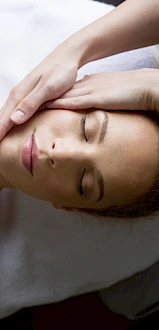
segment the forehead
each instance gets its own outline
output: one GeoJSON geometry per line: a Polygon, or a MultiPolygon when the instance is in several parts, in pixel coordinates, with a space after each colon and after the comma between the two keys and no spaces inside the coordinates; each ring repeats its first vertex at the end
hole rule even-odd
{"type": "MultiPolygon", "coordinates": [[[[108,204],[113,204],[120,200],[122,200],[130,194],[130,186],[132,193],[132,188],[140,182],[143,174],[146,175],[143,181],[147,182],[147,173],[151,171],[152,174],[154,170],[148,160],[153,158],[153,154],[156,147],[155,139],[152,138],[154,125],[152,121],[145,119],[145,116],[137,114],[137,115],[115,112],[108,112],[108,119],[109,117],[107,137],[101,147],[97,149],[96,158],[96,166],[99,167],[103,174],[104,178],[104,200],[99,205],[99,209],[106,205],[109,206],[108,204]],[[139,176],[132,176],[132,182],[130,176],[137,172],[139,176]],[[135,169],[139,167],[142,171],[141,172],[135,169]],[[142,167],[141,166],[140,161],[144,161],[142,167]],[[146,167],[148,162],[151,167],[146,167]]],[[[71,131],[77,133],[76,126],[80,124],[77,119],[86,112],[84,110],[80,111],[61,110],[57,110],[45,111],[48,113],[43,113],[42,123],[56,127],[58,133],[60,130],[62,135],[65,127],[67,135],[70,123],[71,131]]],[[[75,191],[71,190],[68,195],[68,186],[62,184],[61,187],[62,187],[59,198],[60,202],[63,206],[69,206],[82,208],[85,207],[92,207],[91,204],[79,202],[79,200],[75,195],[75,191]]],[[[89,110],[93,112],[103,111],[101,110],[89,110]]]]}
{"type": "Polygon", "coordinates": [[[36,118],[37,121],[39,117],[40,116],[47,119],[47,120],[52,118],[56,118],[59,122],[61,122],[65,123],[66,121],[69,122],[76,120],[77,118],[82,116],[84,114],[94,113],[98,112],[102,112],[104,110],[99,109],[95,109],[91,108],[90,109],[72,110],[60,109],[44,110],[39,113],[37,113],[30,119],[36,118]]]}

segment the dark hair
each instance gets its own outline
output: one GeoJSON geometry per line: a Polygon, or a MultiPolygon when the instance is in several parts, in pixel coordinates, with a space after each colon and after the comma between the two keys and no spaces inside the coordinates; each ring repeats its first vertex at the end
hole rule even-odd
{"type": "Polygon", "coordinates": [[[159,210],[159,173],[158,173],[155,178],[153,185],[149,191],[143,195],[136,198],[120,206],[114,206],[104,209],[83,209],[84,212],[87,212],[93,215],[104,217],[102,216],[105,216],[123,218],[129,217],[130,218],[138,217],[142,216],[146,216],[155,212],[159,210]]]}
{"type": "MultiPolygon", "coordinates": [[[[87,212],[93,215],[104,217],[102,216],[105,216],[123,218],[133,218],[142,216],[146,216],[153,213],[157,212],[159,209],[159,158],[158,160],[158,168],[157,173],[154,177],[154,180],[152,185],[150,189],[143,195],[141,195],[131,200],[120,206],[114,206],[104,209],[83,209],[84,212],[87,212]]],[[[150,118],[158,124],[158,135],[159,133],[159,114],[155,113],[144,112],[144,115],[148,116],[150,118]]]]}

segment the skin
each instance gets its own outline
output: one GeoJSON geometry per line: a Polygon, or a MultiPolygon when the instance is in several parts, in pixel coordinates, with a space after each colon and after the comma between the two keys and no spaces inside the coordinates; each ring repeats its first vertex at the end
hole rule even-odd
{"type": "Polygon", "coordinates": [[[153,69],[147,68],[138,70],[118,72],[111,72],[87,75],[81,80],[77,81],[71,89],[56,100],[45,103],[43,106],[49,108],[57,108],[77,110],[78,109],[94,108],[107,110],[140,110],[159,111],[159,95],[158,91],[159,71],[158,69],[153,69]]]}
{"type": "MultiPolygon", "coordinates": [[[[158,0],[127,0],[110,12],[77,32],[65,40],[28,74],[18,85],[13,88],[0,112],[0,141],[12,127],[14,123],[18,124],[23,123],[34,114],[37,110],[44,102],[57,99],[67,91],[74,85],[76,78],[78,69],[85,64],[95,60],[130,50],[157,44],[159,41],[159,11],[158,0]]],[[[121,87],[117,83],[117,89],[114,99],[112,95],[114,92],[114,86],[105,92],[107,96],[107,105],[111,99],[112,106],[115,105],[113,109],[121,109],[123,105],[123,96],[121,92],[121,87]]],[[[126,93],[124,94],[126,109],[129,109],[129,100],[126,93]]],[[[134,90],[133,97],[132,103],[136,104],[136,92],[138,96],[138,90],[134,90]]],[[[127,77],[125,77],[125,82],[124,87],[127,83],[127,77]]]]}
{"type": "Polygon", "coordinates": [[[159,146],[158,127],[156,123],[147,117],[140,114],[132,113],[105,112],[100,110],[81,111],[55,110],[51,110],[38,113],[23,125],[14,127],[1,142],[0,147],[0,181],[3,186],[11,185],[35,197],[52,202],[55,207],[60,208],[71,208],[75,209],[84,208],[93,208],[98,209],[116,205],[120,205],[137,196],[146,192],[151,186],[158,168],[158,150],[159,146]],[[22,148],[26,140],[33,132],[38,150],[38,160],[33,170],[33,175],[25,168],[22,162],[22,148]],[[99,172],[101,173],[104,182],[103,186],[104,194],[99,202],[100,191],[98,183],[99,172]],[[81,119],[85,121],[85,134],[81,127],[81,119]],[[103,133],[103,137],[99,137],[103,126],[103,133]],[[81,182],[81,187],[79,193],[79,186],[81,182]]]}

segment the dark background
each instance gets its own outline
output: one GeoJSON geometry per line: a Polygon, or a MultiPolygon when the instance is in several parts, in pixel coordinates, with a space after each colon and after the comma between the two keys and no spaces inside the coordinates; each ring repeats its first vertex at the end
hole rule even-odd
{"type": "Polygon", "coordinates": [[[111,4],[116,6],[123,2],[125,0],[96,0],[96,1],[101,2],[108,3],[106,4],[111,4]]]}

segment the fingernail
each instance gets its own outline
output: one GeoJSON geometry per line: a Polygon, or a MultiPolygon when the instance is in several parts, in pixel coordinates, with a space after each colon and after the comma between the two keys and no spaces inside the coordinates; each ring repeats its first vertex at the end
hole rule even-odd
{"type": "Polygon", "coordinates": [[[11,114],[10,119],[16,123],[20,124],[21,123],[23,122],[25,116],[24,112],[21,111],[21,110],[17,110],[11,114]]]}

